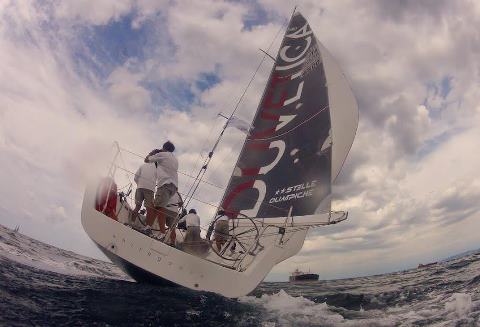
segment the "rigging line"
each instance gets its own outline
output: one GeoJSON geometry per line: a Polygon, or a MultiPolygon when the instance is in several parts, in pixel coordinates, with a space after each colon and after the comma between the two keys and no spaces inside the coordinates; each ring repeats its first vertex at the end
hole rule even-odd
{"type": "MultiPolygon", "coordinates": [[[[199,170],[199,171],[192,182],[186,196],[187,199],[189,197],[192,190],[198,179],[201,170],[199,170]]],[[[204,159],[200,152],[199,155],[197,159],[194,167],[192,170],[191,174],[193,175],[194,173],[197,169],[197,165],[201,158],[202,159],[204,163],[206,159],[204,159]]]]}
{"type": "MultiPolygon", "coordinates": [[[[197,181],[202,170],[199,170],[186,194],[185,199],[187,200],[190,196],[190,194],[192,190],[196,184],[197,181]]],[[[207,159],[204,159],[204,163],[205,161],[207,159]]],[[[196,164],[195,165],[196,167],[196,164]]]]}
{"type": "Polygon", "coordinates": [[[190,202],[189,197],[193,196],[201,181],[200,176],[202,174],[202,178],[205,172],[205,169],[203,169],[207,163],[208,159],[208,155],[204,160],[202,167],[203,168],[199,170],[191,186],[186,195],[186,206],[188,206],[189,202],[190,202]],[[198,180],[198,184],[197,182],[198,180]]]}
{"type": "Polygon", "coordinates": [[[204,175],[205,175],[206,169],[204,169],[200,171],[202,172],[197,184],[196,185],[192,192],[190,197],[187,201],[185,206],[188,207],[189,204],[191,199],[193,199],[193,196],[201,183],[204,175]]]}
{"type": "MultiPolygon", "coordinates": [[[[121,151],[119,151],[119,155],[121,162],[122,163],[125,168],[126,166],[125,161],[123,157],[123,155],[121,151]]],[[[127,178],[130,184],[133,185],[133,183],[128,174],[126,174],[127,176],[127,178]]]]}
{"type": "Polygon", "coordinates": [[[230,161],[230,159],[234,160],[233,155],[234,155],[234,151],[233,150],[238,148],[239,146],[241,147],[243,140],[244,142],[243,137],[235,142],[233,146],[229,147],[228,146],[228,151],[225,155],[220,161],[218,156],[216,157],[218,161],[213,161],[213,162],[210,167],[210,175],[214,174],[220,167],[222,163],[223,164],[230,161]]]}
{"type": "MultiPolygon", "coordinates": [[[[248,89],[252,83],[255,78],[255,77],[266,58],[268,54],[264,52],[262,59],[258,65],[257,68],[253,74],[252,77],[248,83],[246,88],[244,89],[242,94],[238,100],[236,105],[231,114],[230,113],[230,118],[232,118],[246,94],[248,89]]],[[[269,45],[267,49],[267,53],[273,45],[278,36],[285,26],[287,24],[283,23],[283,25],[279,28],[272,41],[269,45]]]]}
{"type": "MultiPolygon", "coordinates": [[[[302,225],[304,226],[299,226],[294,228],[290,228],[285,231],[286,234],[289,234],[305,230],[310,228],[312,226],[302,225]]],[[[268,232],[270,233],[265,233],[260,235],[258,238],[261,239],[267,237],[276,236],[280,234],[277,232],[268,232]]],[[[251,239],[255,239],[258,237],[256,236],[245,235],[237,237],[239,240],[244,241],[251,239]]],[[[277,226],[265,226],[268,227],[279,227],[277,226]]]]}
{"type": "Polygon", "coordinates": [[[121,191],[127,188],[128,187],[132,186],[132,184],[133,183],[129,182],[128,183],[121,187],[118,187],[117,185],[117,191],[121,191]]]}
{"type": "MultiPolygon", "coordinates": [[[[331,225],[326,222],[316,222],[318,223],[311,224],[307,224],[297,223],[293,226],[287,226],[285,233],[291,233],[311,228],[331,225]]],[[[271,232],[262,234],[261,237],[272,236],[279,235],[278,231],[274,231],[276,232],[271,232]]],[[[245,231],[239,234],[236,234],[237,237],[243,239],[255,238],[256,237],[246,235],[240,236],[242,233],[246,233],[245,231]]],[[[261,228],[265,229],[269,227],[270,227],[277,229],[281,226],[275,225],[266,225],[261,228]]],[[[208,229],[206,224],[204,225],[199,226],[201,230],[207,231],[208,229]]],[[[248,225],[241,225],[241,228],[247,228],[253,226],[250,224],[248,225]]],[[[249,230],[246,232],[251,232],[254,230],[249,230]]]]}
{"type": "MultiPolygon", "coordinates": [[[[217,209],[220,208],[217,205],[210,203],[206,201],[201,200],[197,198],[192,198],[195,200],[199,202],[210,206],[217,209]]],[[[133,172],[129,171],[126,169],[119,166],[117,166],[117,168],[126,172],[131,173],[133,172]]],[[[181,195],[185,195],[185,194],[179,191],[176,191],[181,195]]],[[[133,200],[133,198],[131,196],[127,197],[133,200]]]]}
{"type": "Polygon", "coordinates": [[[298,128],[311,120],[330,107],[328,105],[326,106],[314,114],[297,125],[293,127],[289,130],[280,134],[269,137],[263,138],[250,138],[247,140],[254,141],[265,141],[275,139],[282,136],[286,135],[292,132],[298,128]]]}
{"type": "MultiPolygon", "coordinates": [[[[264,54],[255,71],[240,97],[237,102],[234,108],[220,134],[218,138],[209,155],[205,165],[200,169],[206,171],[209,163],[213,154],[225,131],[228,125],[228,123],[233,116],[237,110],[251,84],[255,78],[263,63],[267,57],[267,54],[264,54]]],[[[276,34],[269,46],[268,45],[267,51],[270,50],[278,36],[283,29],[285,25],[284,23],[279,29],[276,34]]],[[[200,184],[204,175],[203,172],[202,177],[197,183],[200,184]]],[[[198,187],[197,185],[192,194],[192,196],[198,187]]]]}
{"type": "MultiPolygon", "coordinates": [[[[201,200],[192,196],[189,198],[199,202],[210,206],[216,209],[219,209],[220,207],[221,206],[202,200],[201,200]]],[[[279,207],[275,206],[274,205],[264,201],[261,202],[266,205],[279,210],[279,211],[283,211],[287,212],[287,210],[279,207]]],[[[134,173],[125,168],[122,167],[117,165],[113,165],[117,168],[131,174],[135,174],[134,173]]],[[[179,191],[177,191],[179,194],[185,196],[185,193],[183,193],[179,191]]],[[[183,207],[187,207],[187,206],[190,201],[189,199],[189,202],[183,207]]],[[[143,178],[145,177],[140,177],[143,178]]]]}
{"type": "MultiPolygon", "coordinates": [[[[255,203],[261,202],[260,203],[262,204],[270,207],[279,211],[279,212],[288,213],[288,209],[279,207],[272,204],[266,201],[262,200],[263,201],[255,201],[255,203]]],[[[236,195],[238,199],[238,197],[242,197],[246,199],[257,200],[257,198],[253,198],[255,197],[245,195],[245,194],[240,193],[236,195]]],[[[193,195],[200,184],[199,182],[197,185],[197,186],[192,194],[192,197],[190,198],[193,198],[193,195]]],[[[205,173],[206,170],[203,170],[202,178],[205,173]]],[[[190,201],[188,201],[185,206],[187,207],[190,201]]],[[[220,208],[221,204],[215,207],[220,208]]]]}
{"type": "MultiPolygon", "coordinates": [[[[197,183],[193,189],[191,196],[193,197],[193,196],[201,183],[207,169],[209,163],[225,131],[228,125],[228,121],[227,121],[224,126],[214,145],[206,158],[204,162],[204,164],[201,168],[197,176],[200,176],[197,183]]],[[[187,203],[187,204],[191,201],[188,201],[187,203]]]]}
{"type": "MultiPolygon", "coordinates": [[[[285,233],[291,233],[311,228],[320,227],[331,225],[331,223],[324,221],[320,221],[312,223],[303,223],[298,221],[292,226],[287,226],[285,233]]],[[[268,223],[260,228],[262,228],[265,230],[270,227],[276,229],[282,227],[277,224],[268,223]]],[[[270,236],[274,236],[280,234],[276,231],[262,234],[261,237],[270,236]]],[[[201,229],[207,231],[210,224],[205,224],[200,226],[201,229]]],[[[248,228],[253,225],[248,223],[243,225],[238,225],[242,228],[248,228]]],[[[257,225],[262,225],[258,218],[253,218],[257,225]]],[[[255,238],[250,236],[245,235],[246,236],[239,237],[243,239],[248,238],[255,238]]],[[[301,221],[301,216],[297,216],[301,221]]]]}
{"type": "MultiPolygon", "coordinates": [[[[203,157],[202,155],[202,151],[201,150],[198,154],[197,158],[191,171],[190,174],[193,175],[197,169],[197,166],[199,162],[203,157]]],[[[187,193],[188,195],[190,191],[192,186],[191,186],[190,187],[190,188],[188,192],[187,193]]],[[[195,183],[196,179],[196,177],[193,183],[191,184],[193,185],[194,182],[195,183]]]]}
{"type": "MultiPolygon", "coordinates": [[[[256,120],[260,113],[260,107],[265,99],[268,87],[267,87],[266,87],[263,92],[261,99],[253,119],[253,123],[256,120]]],[[[240,160],[240,159],[245,150],[245,147],[248,140],[248,135],[244,140],[243,145],[234,168],[234,171],[240,160]]],[[[271,70],[267,83],[267,86],[271,82],[275,67],[275,65],[274,65],[271,70]]],[[[234,178],[234,177],[233,173],[232,173],[229,180],[227,184],[227,189],[229,188],[231,183],[234,178]]],[[[285,44],[286,40],[286,36],[285,36],[282,41],[280,45],[280,49],[285,44]]],[[[226,192],[222,198],[221,203],[222,203],[222,205],[224,200],[227,195],[226,192]]],[[[288,21],[287,24],[287,28],[288,30],[289,23],[288,21]]],[[[277,34],[277,36],[280,31],[280,29],[277,34]]],[[[283,30],[283,25],[282,28],[283,30]]],[[[273,45],[273,40],[272,43],[273,45]]]]}
{"type": "MultiPolygon", "coordinates": [[[[204,183],[215,187],[224,191],[225,187],[217,185],[211,182],[207,181],[203,181],[204,183]]],[[[124,148],[120,148],[121,150],[132,154],[141,158],[145,158],[144,157],[137,154],[124,148]]],[[[195,177],[179,170],[177,170],[178,173],[190,178],[195,178],[195,177]]],[[[115,164],[115,165],[117,168],[121,168],[121,166],[115,164]]],[[[129,172],[133,174],[133,173],[129,171],[129,172]]]]}
{"type": "MultiPolygon", "coordinates": [[[[232,118],[239,106],[239,105],[243,99],[247,91],[254,79],[261,66],[265,60],[267,56],[267,54],[265,53],[255,71],[246,88],[245,88],[243,93],[239,99],[233,111],[230,116],[230,118],[232,118]]],[[[286,24],[284,23],[279,29],[270,44],[267,49],[268,52],[280,33],[282,31],[286,24]]]]}
{"type": "MultiPolygon", "coordinates": [[[[202,203],[204,203],[216,208],[220,208],[220,205],[214,205],[210,203],[201,201],[197,198],[193,197],[201,182],[215,187],[221,190],[225,190],[227,188],[222,187],[210,182],[201,180],[205,174],[206,170],[205,169],[200,171],[202,175],[194,191],[190,196],[190,199],[194,199],[202,203]]],[[[272,208],[276,209],[280,212],[288,212],[288,210],[274,205],[269,203],[265,201],[261,201],[261,203],[272,208]]],[[[114,163],[112,166],[114,166],[119,169],[129,173],[135,175],[133,172],[114,163]]],[[[242,197],[248,199],[256,200],[256,198],[242,194],[238,194],[237,197],[242,197]]],[[[119,147],[121,150],[143,158],[143,157],[133,152],[123,148],[119,147]]],[[[188,177],[195,178],[192,176],[177,170],[177,172],[188,177]]],[[[185,208],[190,202],[190,200],[186,201],[185,208]]],[[[186,195],[186,193],[181,193],[182,195],[186,195]]],[[[254,201],[257,203],[259,201],[254,201]]]]}
{"type": "MultiPolygon", "coordinates": [[[[203,164],[189,190],[187,194],[186,199],[188,198],[188,196],[193,197],[193,196],[201,183],[204,176],[209,163],[213,155],[213,153],[217,146],[223,134],[228,123],[229,122],[227,122],[222,130],[220,135],[217,139],[212,149],[208,154],[208,155],[205,159],[203,164]]],[[[189,200],[186,200],[186,207],[190,203],[190,199],[188,199],[189,200]]]]}
{"type": "MultiPolygon", "coordinates": [[[[190,197],[190,199],[193,199],[202,203],[207,204],[219,210],[220,206],[221,205],[215,205],[208,202],[203,201],[197,198],[193,197],[193,193],[190,197]]],[[[271,207],[280,211],[288,212],[288,210],[276,206],[265,201],[260,201],[265,205],[271,207]]],[[[133,172],[116,164],[111,165],[114,166],[118,169],[122,170],[129,173],[133,175],[136,175],[133,172]]],[[[214,184],[204,181],[202,182],[216,187],[222,190],[226,190],[223,188],[214,184]]],[[[250,199],[257,199],[250,196],[242,195],[244,194],[240,194],[236,196],[238,196],[245,197],[243,198],[250,199]]],[[[188,200],[184,206],[187,207],[187,206],[190,202],[190,200],[188,200]]],[[[179,193],[184,196],[187,194],[179,192],[179,193]]],[[[194,177],[186,175],[189,177],[193,178],[194,177]]],[[[204,169],[203,174],[206,173],[204,169]]],[[[199,184],[197,184],[197,188],[199,184]]],[[[144,178],[147,180],[149,179],[144,178]]],[[[143,178],[145,177],[140,177],[143,178]]]]}
{"type": "MultiPolygon", "coordinates": [[[[197,170],[197,165],[200,160],[201,159],[203,158],[202,153],[202,151],[200,151],[198,155],[197,159],[191,172],[189,173],[193,175],[195,170],[197,170]]],[[[200,170],[199,172],[192,183],[192,184],[189,189],[186,196],[186,200],[189,196],[189,195],[193,188],[197,180],[200,173],[200,170]]],[[[207,138],[207,144],[210,144],[211,137],[214,130],[214,128],[211,128],[207,138]]],[[[205,164],[205,159],[204,162],[205,164]]],[[[202,166],[203,168],[203,165],[202,166]]]]}

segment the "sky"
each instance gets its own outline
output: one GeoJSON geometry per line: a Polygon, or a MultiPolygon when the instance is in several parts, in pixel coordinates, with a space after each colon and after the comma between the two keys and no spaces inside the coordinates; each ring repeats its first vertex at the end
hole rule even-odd
{"type": "MultiPolygon", "coordinates": [[[[359,105],[360,119],[355,141],[342,171],[333,185],[334,195],[333,209],[349,211],[349,219],[340,224],[310,231],[301,253],[276,266],[266,280],[284,280],[297,267],[319,273],[322,279],[342,278],[402,270],[468,250],[479,248],[480,210],[479,145],[480,133],[480,33],[480,5],[479,1],[415,0],[368,1],[307,0],[303,1],[271,0],[221,1],[203,0],[93,0],[59,1],[0,0],[0,223],[10,228],[20,224],[22,233],[56,246],[89,256],[104,258],[85,233],[79,220],[86,181],[104,168],[112,152],[112,141],[118,141],[122,147],[142,156],[168,139],[175,143],[181,171],[190,175],[195,174],[224,122],[217,113],[230,114],[263,56],[260,48],[276,54],[287,21],[295,5],[306,18],[318,38],[336,59],[348,78],[359,105]]],[[[202,186],[197,197],[200,201],[218,204],[245,136],[229,128],[216,153],[206,179],[217,186],[202,186]]],[[[238,116],[248,121],[252,119],[272,63],[264,60],[251,86],[239,105],[238,116]]],[[[194,200],[204,224],[209,221],[215,208],[194,200]]],[[[124,158],[127,168],[134,171],[142,159],[126,152],[124,158]]],[[[180,175],[180,189],[186,191],[191,183],[190,177],[180,175]]]]}

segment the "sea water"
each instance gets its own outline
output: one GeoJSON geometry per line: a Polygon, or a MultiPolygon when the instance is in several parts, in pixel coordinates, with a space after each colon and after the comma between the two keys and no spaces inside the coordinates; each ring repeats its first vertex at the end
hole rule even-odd
{"type": "Polygon", "coordinates": [[[250,295],[236,299],[229,299],[212,293],[192,291],[184,288],[157,287],[133,282],[112,264],[89,258],[45,244],[0,226],[0,326],[53,326],[57,325],[112,326],[280,326],[480,326],[480,253],[469,255],[428,267],[389,274],[358,278],[312,282],[300,284],[280,283],[263,283],[250,295]]]}

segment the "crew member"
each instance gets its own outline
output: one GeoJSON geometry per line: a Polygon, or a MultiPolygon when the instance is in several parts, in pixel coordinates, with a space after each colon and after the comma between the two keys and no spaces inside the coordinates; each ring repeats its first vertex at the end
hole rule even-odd
{"type": "Polygon", "coordinates": [[[187,215],[182,218],[179,220],[179,224],[181,224],[185,223],[187,230],[185,237],[184,242],[194,242],[199,241],[201,240],[200,231],[200,218],[197,214],[196,210],[194,209],[190,209],[187,215]]]}
{"type": "Polygon", "coordinates": [[[200,232],[200,218],[197,214],[195,209],[190,209],[188,214],[179,220],[179,224],[185,223],[187,230],[184,240],[181,246],[181,249],[189,253],[197,255],[203,255],[207,252],[209,247],[209,243],[201,237],[200,232]]]}
{"type": "Polygon", "coordinates": [[[132,213],[132,220],[134,224],[136,222],[136,218],[141,207],[143,202],[146,209],[146,218],[147,225],[151,227],[154,221],[155,214],[153,208],[154,191],[155,189],[157,177],[157,169],[155,163],[143,163],[138,169],[134,177],[137,187],[135,194],[135,203],[136,205],[132,213]]]}
{"type": "Polygon", "coordinates": [[[229,234],[229,224],[228,217],[222,210],[217,213],[221,216],[216,220],[214,230],[214,240],[216,244],[218,251],[220,251],[222,247],[226,242],[228,240],[229,234]]]}
{"type": "MultiPolygon", "coordinates": [[[[171,197],[177,192],[178,184],[178,162],[174,154],[175,147],[173,143],[167,140],[164,144],[161,150],[154,150],[145,158],[145,162],[153,162],[157,163],[157,189],[154,198],[155,215],[158,220],[161,233],[165,233],[166,228],[165,224],[166,220],[164,209],[169,202],[171,197]]],[[[175,244],[176,233],[173,228],[166,239],[168,243],[169,238],[172,244],[175,244]]]]}

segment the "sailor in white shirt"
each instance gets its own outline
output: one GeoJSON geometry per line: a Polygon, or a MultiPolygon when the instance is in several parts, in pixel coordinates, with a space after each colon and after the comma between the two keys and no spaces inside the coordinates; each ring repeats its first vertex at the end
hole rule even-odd
{"type": "Polygon", "coordinates": [[[195,209],[190,209],[188,214],[179,220],[179,224],[185,222],[187,230],[187,232],[184,241],[186,242],[193,241],[197,241],[201,238],[200,235],[200,218],[197,214],[195,209]]]}
{"type": "Polygon", "coordinates": [[[184,241],[181,245],[181,249],[192,254],[199,255],[204,255],[208,250],[209,246],[208,242],[201,237],[200,232],[200,218],[197,214],[195,209],[190,209],[188,214],[179,220],[179,224],[183,223],[185,222],[187,230],[184,241]]]}
{"type": "MultiPolygon", "coordinates": [[[[166,218],[163,210],[169,203],[171,197],[177,192],[178,182],[178,161],[173,153],[175,149],[174,144],[167,140],[164,144],[161,150],[154,150],[145,158],[145,162],[153,162],[157,164],[157,188],[154,199],[154,205],[158,219],[160,231],[165,234],[165,226],[166,218]]],[[[174,232],[166,239],[170,238],[172,243],[175,244],[176,233],[174,232]]]]}
{"type": "Polygon", "coordinates": [[[135,194],[135,203],[136,205],[132,213],[132,219],[135,224],[138,213],[143,203],[147,211],[147,224],[151,225],[153,223],[154,213],[153,207],[154,193],[156,184],[157,176],[157,169],[155,163],[143,163],[138,169],[134,177],[137,187],[135,194]]]}

